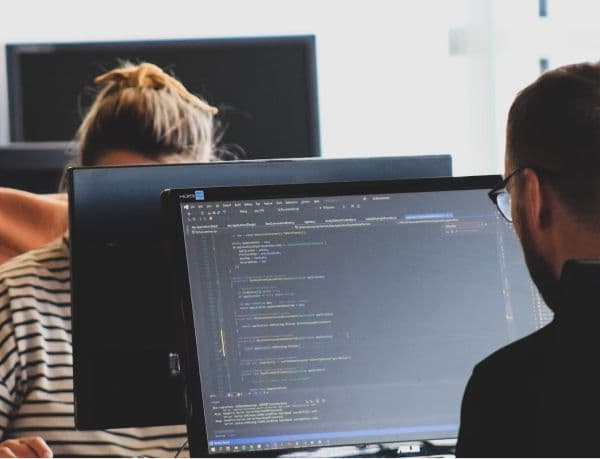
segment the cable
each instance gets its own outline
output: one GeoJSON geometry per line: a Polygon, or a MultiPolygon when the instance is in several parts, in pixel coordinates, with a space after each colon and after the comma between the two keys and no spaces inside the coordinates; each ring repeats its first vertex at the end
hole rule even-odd
{"type": "Polygon", "coordinates": [[[178,458],[181,453],[185,448],[188,444],[188,440],[186,440],[184,444],[178,449],[174,457],[174,458],[178,458]]]}

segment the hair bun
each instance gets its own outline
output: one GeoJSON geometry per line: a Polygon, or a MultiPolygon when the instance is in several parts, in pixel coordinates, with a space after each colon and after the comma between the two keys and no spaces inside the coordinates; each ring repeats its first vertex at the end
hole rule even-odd
{"type": "Polygon", "coordinates": [[[96,77],[94,81],[97,84],[114,84],[121,88],[132,87],[156,89],[171,88],[176,92],[184,99],[201,109],[213,115],[218,113],[218,109],[210,105],[192,94],[176,79],[165,72],[159,67],[150,63],[145,62],[136,66],[129,64],[123,67],[109,71],[96,77]]]}

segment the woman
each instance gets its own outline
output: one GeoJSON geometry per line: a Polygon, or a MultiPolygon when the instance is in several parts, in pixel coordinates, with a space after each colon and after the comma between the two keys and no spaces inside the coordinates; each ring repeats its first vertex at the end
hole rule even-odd
{"type": "MultiPolygon", "coordinates": [[[[16,257],[0,267],[0,436],[0,456],[50,457],[53,453],[60,456],[172,456],[185,444],[187,438],[184,426],[94,431],[76,431],[74,425],[73,384],[72,365],[69,242],[66,235],[41,248],[16,257]]],[[[144,63],[136,66],[128,64],[99,76],[95,81],[103,87],[79,128],[76,139],[78,164],[88,166],[214,160],[216,144],[215,108],[188,92],[182,84],[153,64],[144,63]]]]}

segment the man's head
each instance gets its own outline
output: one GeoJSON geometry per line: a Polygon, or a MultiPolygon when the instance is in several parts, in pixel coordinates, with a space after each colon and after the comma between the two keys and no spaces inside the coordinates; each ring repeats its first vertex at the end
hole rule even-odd
{"type": "Polygon", "coordinates": [[[570,258],[600,258],[600,64],[578,64],[560,68],[546,73],[518,94],[510,109],[508,118],[505,169],[506,176],[523,167],[514,175],[507,186],[512,198],[512,212],[515,229],[521,241],[529,270],[544,299],[552,307],[556,302],[557,284],[563,262],[570,258]]]}

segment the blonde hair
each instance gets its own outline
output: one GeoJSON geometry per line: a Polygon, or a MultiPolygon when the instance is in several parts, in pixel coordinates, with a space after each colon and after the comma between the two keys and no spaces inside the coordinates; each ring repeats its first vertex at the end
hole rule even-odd
{"type": "Polygon", "coordinates": [[[113,150],[130,150],[152,159],[178,155],[181,161],[209,161],[215,159],[218,126],[214,117],[218,110],[188,91],[183,84],[154,64],[144,63],[137,65],[127,63],[97,77],[95,83],[103,86],[79,127],[75,140],[75,152],[79,165],[92,166],[107,152],[113,150]]]}

